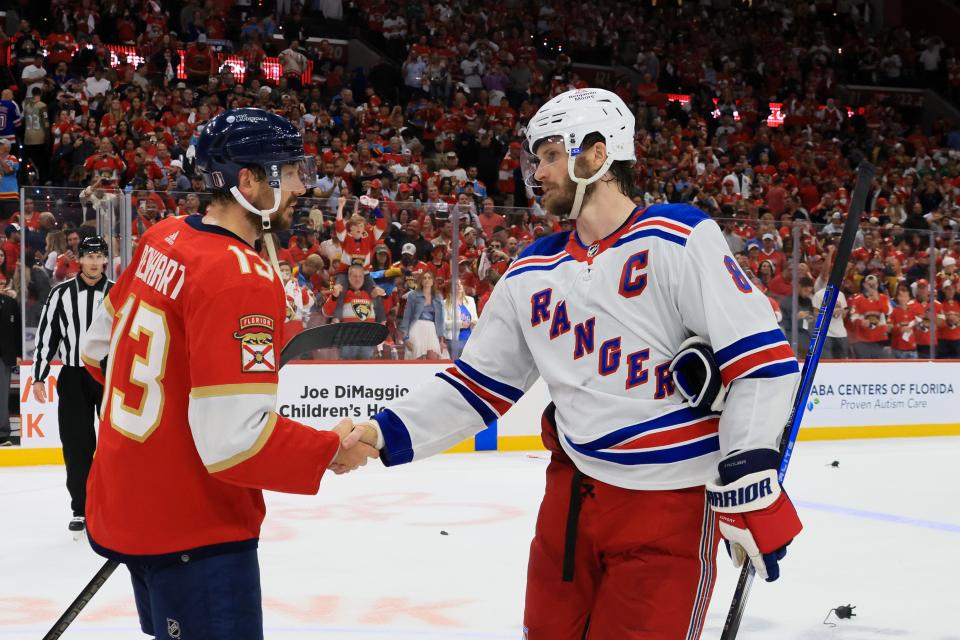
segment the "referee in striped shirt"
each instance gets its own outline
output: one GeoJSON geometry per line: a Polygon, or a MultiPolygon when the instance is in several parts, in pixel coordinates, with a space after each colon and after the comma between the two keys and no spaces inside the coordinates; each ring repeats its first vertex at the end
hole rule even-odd
{"type": "Polygon", "coordinates": [[[105,241],[98,235],[81,240],[78,251],[81,270],[77,276],[54,287],[50,292],[43,308],[37,336],[33,375],[33,393],[38,402],[46,402],[45,381],[49,374],[51,361],[58,358],[64,364],[56,384],[59,398],[58,420],[73,515],[68,528],[76,533],[85,529],[86,484],[96,445],[94,418],[102,396],[102,388],[85,369],[80,358],[80,344],[97,310],[113,284],[105,274],[108,251],[105,241]]]}

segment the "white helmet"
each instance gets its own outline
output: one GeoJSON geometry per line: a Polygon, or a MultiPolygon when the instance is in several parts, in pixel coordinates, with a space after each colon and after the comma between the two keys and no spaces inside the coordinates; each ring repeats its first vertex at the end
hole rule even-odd
{"type": "Polygon", "coordinates": [[[597,87],[567,91],[553,98],[541,107],[529,122],[526,129],[526,142],[521,160],[523,176],[526,184],[533,187],[540,186],[534,175],[541,161],[535,153],[538,145],[547,140],[562,142],[568,155],[568,175],[577,185],[576,195],[569,217],[576,218],[579,213],[586,186],[596,181],[607,172],[614,161],[636,162],[634,139],[635,118],[622,99],[612,92],[597,87]],[[587,135],[595,132],[603,136],[607,150],[607,159],[595,174],[588,178],[576,177],[574,170],[575,160],[587,135]]]}

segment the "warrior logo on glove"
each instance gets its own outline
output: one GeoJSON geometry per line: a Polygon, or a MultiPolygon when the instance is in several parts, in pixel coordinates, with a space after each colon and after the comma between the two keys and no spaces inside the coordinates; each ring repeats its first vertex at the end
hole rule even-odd
{"type": "Polygon", "coordinates": [[[718,466],[719,478],[707,484],[707,500],[713,510],[718,514],[719,528],[735,565],[740,567],[749,559],[759,576],[767,581],[775,581],[779,576],[779,562],[786,554],[786,548],[803,527],[792,503],[778,481],[777,470],[780,454],[774,449],[757,449],[735,452],[723,459],[718,466]]]}

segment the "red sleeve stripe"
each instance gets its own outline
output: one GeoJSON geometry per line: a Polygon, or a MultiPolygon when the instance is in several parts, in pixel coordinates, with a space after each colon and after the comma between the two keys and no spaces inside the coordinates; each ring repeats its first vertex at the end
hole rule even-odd
{"type": "Polygon", "coordinates": [[[744,376],[761,367],[778,362],[795,361],[795,356],[790,346],[784,342],[746,353],[736,359],[729,361],[721,367],[721,375],[724,385],[728,385],[734,380],[744,376]]]}
{"type": "Polygon", "coordinates": [[[532,256],[518,260],[513,263],[512,267],[516,268],[520,266],[538,264],[548,264],[557,261],[567,256],[566,252],[562,252],[552,256],[532,256]]]}
{"type": "Polygon", "coordinates": [[[628,450],[649,449],[669,446],[673,446],[690,442],[709,436],[717,435],[719,428],[719,418],[710,418],[690,424],[674,427],[657,432],[644,434],[633,440],[611,447],[615,450],[628,450]]]}
{"type": "Polygon", "coordinates": [[[660,217],[662,218],[652,218],[643,220],[635,224],[631,227],[630,231],[638,230],[647,227],[658,227],[666,229],[685,236],[690,236],[691,229],[676,222],[660,217]]]}
{"type": "Polygon", "coordinates": [[[485,402],[501,417],[512,407],[513,403],[498,396],[492,392],[482,387],[466,376],[456,367],[450,367],[445,371],[454,377],[470,389],[475,394],[485,402]]]}

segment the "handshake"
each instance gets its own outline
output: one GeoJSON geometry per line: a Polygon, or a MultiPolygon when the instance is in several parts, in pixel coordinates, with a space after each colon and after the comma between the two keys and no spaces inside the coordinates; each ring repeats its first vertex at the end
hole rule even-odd
{"type": "Polygon", "coordinates": [[[380,457],[377,447],[379,431],[372,421],[355,423],[349,418],[339,422],[333,430],[340,437],[340,449],[328,467],[338,475],[344,474],[357,469],[367,463],[368,459],[380,457]]]}

